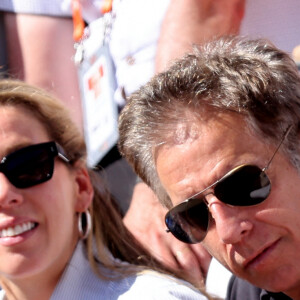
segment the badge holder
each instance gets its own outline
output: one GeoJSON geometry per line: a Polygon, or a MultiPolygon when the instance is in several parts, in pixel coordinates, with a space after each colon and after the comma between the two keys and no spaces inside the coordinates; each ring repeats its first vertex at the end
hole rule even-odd
{"type": "Polygon", "coordinates": [[[114,94],[116,87],[115,73],[113,64],[106,39],[107,29],[111,23],[111,13],[105,13],[103,17],[96,20],[91,23],[86,27],[80,40],[75,44],[76,52],[74,59],[78,69],[79,83],[81,93],[84,125],[84,132],[87,149],[87,163],[89,167],[94,167],[117,142],[118,138],[118,106],[114,99],[114,94]]]}

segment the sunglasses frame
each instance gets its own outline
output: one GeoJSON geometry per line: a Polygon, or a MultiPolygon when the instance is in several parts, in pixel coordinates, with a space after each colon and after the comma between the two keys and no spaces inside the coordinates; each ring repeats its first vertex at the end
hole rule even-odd
{"type": "MultiPolygon", "coordinates": [[[[165,216],[165,223],[167,227],[167,233],[171,232],[176,238],[186,243],[192,244],[201,242],[205,238],[209,228],[210,222],[212,217],[209,209],[209,205],[205,197],[210,194],[214,193],[213,191],[206,194],[204,194],[206,191],[214,187],[219,183],[223,181],[230,176],[242,168],[249,166],[256,167],[261,170],[261,173],[263,173],[267,176],[265,173],[266,172],[282,144],[290,132],[292,125],[290,125],[285,132],[282,138],[268,162],[266,166],[262,169],[256,166],[250,165],[240,165],[234,168],[227,173],[215,182],[210,185],[204,189],[185,200],[180,203],[169,210],[165,216]],[[182,228],[180,224],[176,224],[175,230],[168,225],[170,221],[174,223],[174,216],[178,215],[180,209],[181,206],[187,206],[193,199],[198,201],[198,205],[203,202],[206,205],[208,214],[206,230],[203,235],[202,239],[195,239],[186,232],[182,228]],[[179,230],[185,237],[180,238],[178,234],[179,230]],[[202,195],[201,199],[198,195],[202,195]]],[[[261,203],[267,199],[268,194],[265,199],[260,202],[256,203],[252,205],[241,205],[246,207],[249,206],[257,205],[261,203]]],[[[218,199],[227,205],[236,206],[240,205],[235,205],[223,202],[221,199],[218,199]]],[[[268,179],[271,184],[270,180],[268,179]]],[[[271,185],[270,188],[271,191],[271,185]]]]}
{"type": "MultiPolygon", "coordinates": [[[[31,187],[47,181],[51,179],[53,175],[54,168],[54,161],[56,156],[58,157],[66,163],[72,163],[67,157],[62,147],[53,141],[45,142],[46,143],[33,144],[22,148],[12,152],[2,158],[0,162],[0,173],[4,174],[11,184],[20,189],[31,187]],[[18,168],[26,166],[26,162],[32,160],[33,154],[37,153],[42,150],[49,154],[48,159],[53,159],[53,162],[50,160],[51,166],[49,172],[39,179],[34,180],[30,181],[22,180],[18,179],[18,176],[23,175],[27,175],[26,172],[18,174],[18,168]],[[23,161],[26,159],[28,161],[23,161]],[[32,150],[32,153],[29,151],[32,150]]],[[[42,162],[34,162],[37,164],[42,162]]]]}

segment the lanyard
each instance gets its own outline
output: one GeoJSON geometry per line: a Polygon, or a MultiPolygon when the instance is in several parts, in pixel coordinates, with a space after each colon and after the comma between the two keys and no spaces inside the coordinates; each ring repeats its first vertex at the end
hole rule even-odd
{"type": "MultiPolygon", "coordinates": [[[[82,16],[80,0],[72,0],[72,8],[73,28],[73,38],[75,42],[78,42],[83,37],[84,33],[85,23],[82,16]]],[[[112,11],[112,6],[113,0],[103,0],[103,3],[101,9],[101,13],[104,15],[112,11]]]]}
{"type": "Polygon", "coordinates": [[[82,17],[81,11],[81,7],[80,0],[72,0],[72,8],[73,26],[73,38],[75,42],[77,42],[82,38],[84,31],[85,26],[84,21],[82,17]]]}
{"type": "Polygon", "coordinates": [[[104,0],[103,6],[101,8],[101,13],[104,14],[110,12],[112,10],[112,6],[113,0],[104,0]]]}

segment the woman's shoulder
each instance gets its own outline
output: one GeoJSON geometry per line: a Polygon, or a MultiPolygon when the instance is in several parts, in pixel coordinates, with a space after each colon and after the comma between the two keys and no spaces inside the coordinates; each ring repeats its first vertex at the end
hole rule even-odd
{"type": "Polygon", "coordinates": [[[110,289],[115,291],[119,295],[118,299],[122,300],[137,299],[162,299],[166,300],[170,299],[184,299],[188,300],[190,299],[205,300],[207,299],[200,291],[195,289],[193,286],[186,282],[170,276],[153,271],[144,271],[136,275],[127,277],[120,280],[110,282],[110,289]]]}
{"type": "MultiPolygon", "coordinates": [[[[75,252],[64,273],[50,300],[63,299],[108,299],[131,300],[131,299],[160,300],[162,299],[167,300],[179,299],[194,300],[207,300],[204,296],[190,284],[186,282],[164,274],[149,270],[129,275],[119,273],[117,269],[113,270],[109,270],[102,266],[99,266],[100,273],[104,275],[108,275],[107,279],[101,278],[96,275],[91,268],[86,256],[82,243],[79,243],[75,252]]],[[[122,263],[121,267],[130,266],[128,263],[122,263]]]]}

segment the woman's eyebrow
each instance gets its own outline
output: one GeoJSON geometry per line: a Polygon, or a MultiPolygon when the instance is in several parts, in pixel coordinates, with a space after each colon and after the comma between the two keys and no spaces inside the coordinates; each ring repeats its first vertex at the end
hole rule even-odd
{"type": "MultiPolygon", "coordinates": [[[[3,156],[1,153],[0,156],[0,160],[1,162],[3,158],[12,153],[18,150],[31,145],[33,144],[35,144],[28,141],[26,142],[19,142],[15,144],[10,145],[5,148],[5,151],[3,151],[3,156]]],[[[2,150],[0,147],[0,151],[2,152],[2,150]]]]}

